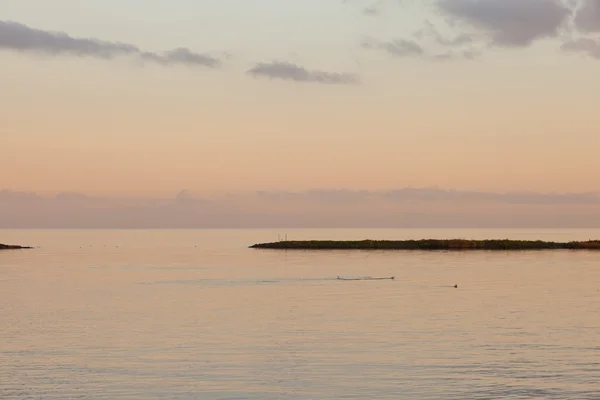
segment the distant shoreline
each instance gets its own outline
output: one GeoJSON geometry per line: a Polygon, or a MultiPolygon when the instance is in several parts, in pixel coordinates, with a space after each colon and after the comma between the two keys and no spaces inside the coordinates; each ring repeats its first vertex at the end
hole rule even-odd
{"type": "Polygon", "coordinates": [[[32,249],[33,247],[26,246],[12,245],[0,244],[0,250],[15,250],[28,249],[32,249]]]}
{"type": "Polygon", "coordinates": [[[424,250],[428,251],[445,250],[501,250],[505,251],[530,250],[600,250],[600,240],[564,242],[556,242],[536,240],[477,240],[455,239],[423,239],[419,240],[369,240],[347,241],[321,240],[295,241],[283,241],[255,244],[249,248],[260,249],[303,250],[424,250]]]}

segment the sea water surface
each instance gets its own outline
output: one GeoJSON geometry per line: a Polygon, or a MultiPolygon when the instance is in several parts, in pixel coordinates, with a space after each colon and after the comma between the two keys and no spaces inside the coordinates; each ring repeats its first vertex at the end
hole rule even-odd
{"type": "Polygon", "coordinates": [[[0,399],[394,399],[600,399],[600,252],[576,251],[489,252],[317,251],[250,250],[247,246],[287,235],[289,239],[511,238],[516,239],[583,240],[600,238],[599,230],[383,230],[0,230],[0,243],[40,246],[32,250],[0,252],[0,399]],[[339,281],[335,277],[396,276],[394,281],[339,281]]]}

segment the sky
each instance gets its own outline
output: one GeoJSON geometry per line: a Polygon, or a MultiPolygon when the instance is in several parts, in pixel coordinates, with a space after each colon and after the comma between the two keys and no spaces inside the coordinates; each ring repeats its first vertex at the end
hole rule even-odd
{"type": "Polygon", "coordinates": [[[598,173],[600,169],[597,103],[600,91],[600,0],[206,0],[85,0],[3,0],[0,4],[0,136],[0,227],[100,225],[113,218],[116,225],[325,225],[521,225],[600,226],[598,173]],[[390,200],[389,194],[413,190],[441,194],[434,203],[418,198],[390,200]],[[183,192],[187,211],[166,212],[160,221],[148,222],[156,204],[180,207],[183,192]],[[139,210],[137,219],[125,223],[120,210],[139,210]],[[192,199],[204,217],[188,216],[192,199]],[[544,199],[541,204],[516,200],[526,195],[544,199]],[[450,199],[444,193],[461,193],[450,199]]]}

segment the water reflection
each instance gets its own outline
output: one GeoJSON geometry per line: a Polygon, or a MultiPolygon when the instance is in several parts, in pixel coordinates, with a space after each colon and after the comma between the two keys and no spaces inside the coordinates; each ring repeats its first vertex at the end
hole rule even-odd
{"type": "MultiPolygon", "coordinates": [[[[508,398],[597,399],[600,370],[599,269],[600,253],[563,251],[509,253],[277,252],[246,249],[251,243],[270,240],[271,231],[2,231],[3,241],[42,246],[30,252],[0,253],[0,398],[97,399],[133,398],[228,399],[475,399],[508,398]],[[394,281],[337,281],[336,276],[396,276],[394,281]]],[[[322,238],[335,234],[339,238],[404,238],[411,235],[433,237],[441,232],[381,231],[298,231],[288,235],[322,238]]],[[[542,240],[558,234],[561,240],[600,237],[588,231],[537,232],[542,240]]],[[[500,237],[535,236],[535,232],[494,232],[500,237]]],[[[475,237],[486,232],[446,232],[445,236],[475,237]]]]}

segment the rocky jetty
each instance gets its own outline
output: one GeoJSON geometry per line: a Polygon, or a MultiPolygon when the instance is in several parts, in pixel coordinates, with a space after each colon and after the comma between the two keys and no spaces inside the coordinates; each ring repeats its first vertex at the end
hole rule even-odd
{"type": "Polygon", "coordinates": [[[27,249],[31,249],[32,247],[25,246],[11,245],[1,244],[0,242],[0,250],[12,250],[27,249]]]}
{"type": "Polygon", "coordinates": [[[422,250],[426,251],[445,250],[500,250],[504,251],[523,250],[557,250],[561,249],[572,250],[600,250],[600,240],[564,242],[513,240],[506,239],[498,240],[432,239],[422,239],[420,240],[373,240],[351,241],[326,241],[322,240],[300,241],[282,241],[252,245],[250,248],[263,249],[304,250],[422,250]]]}

